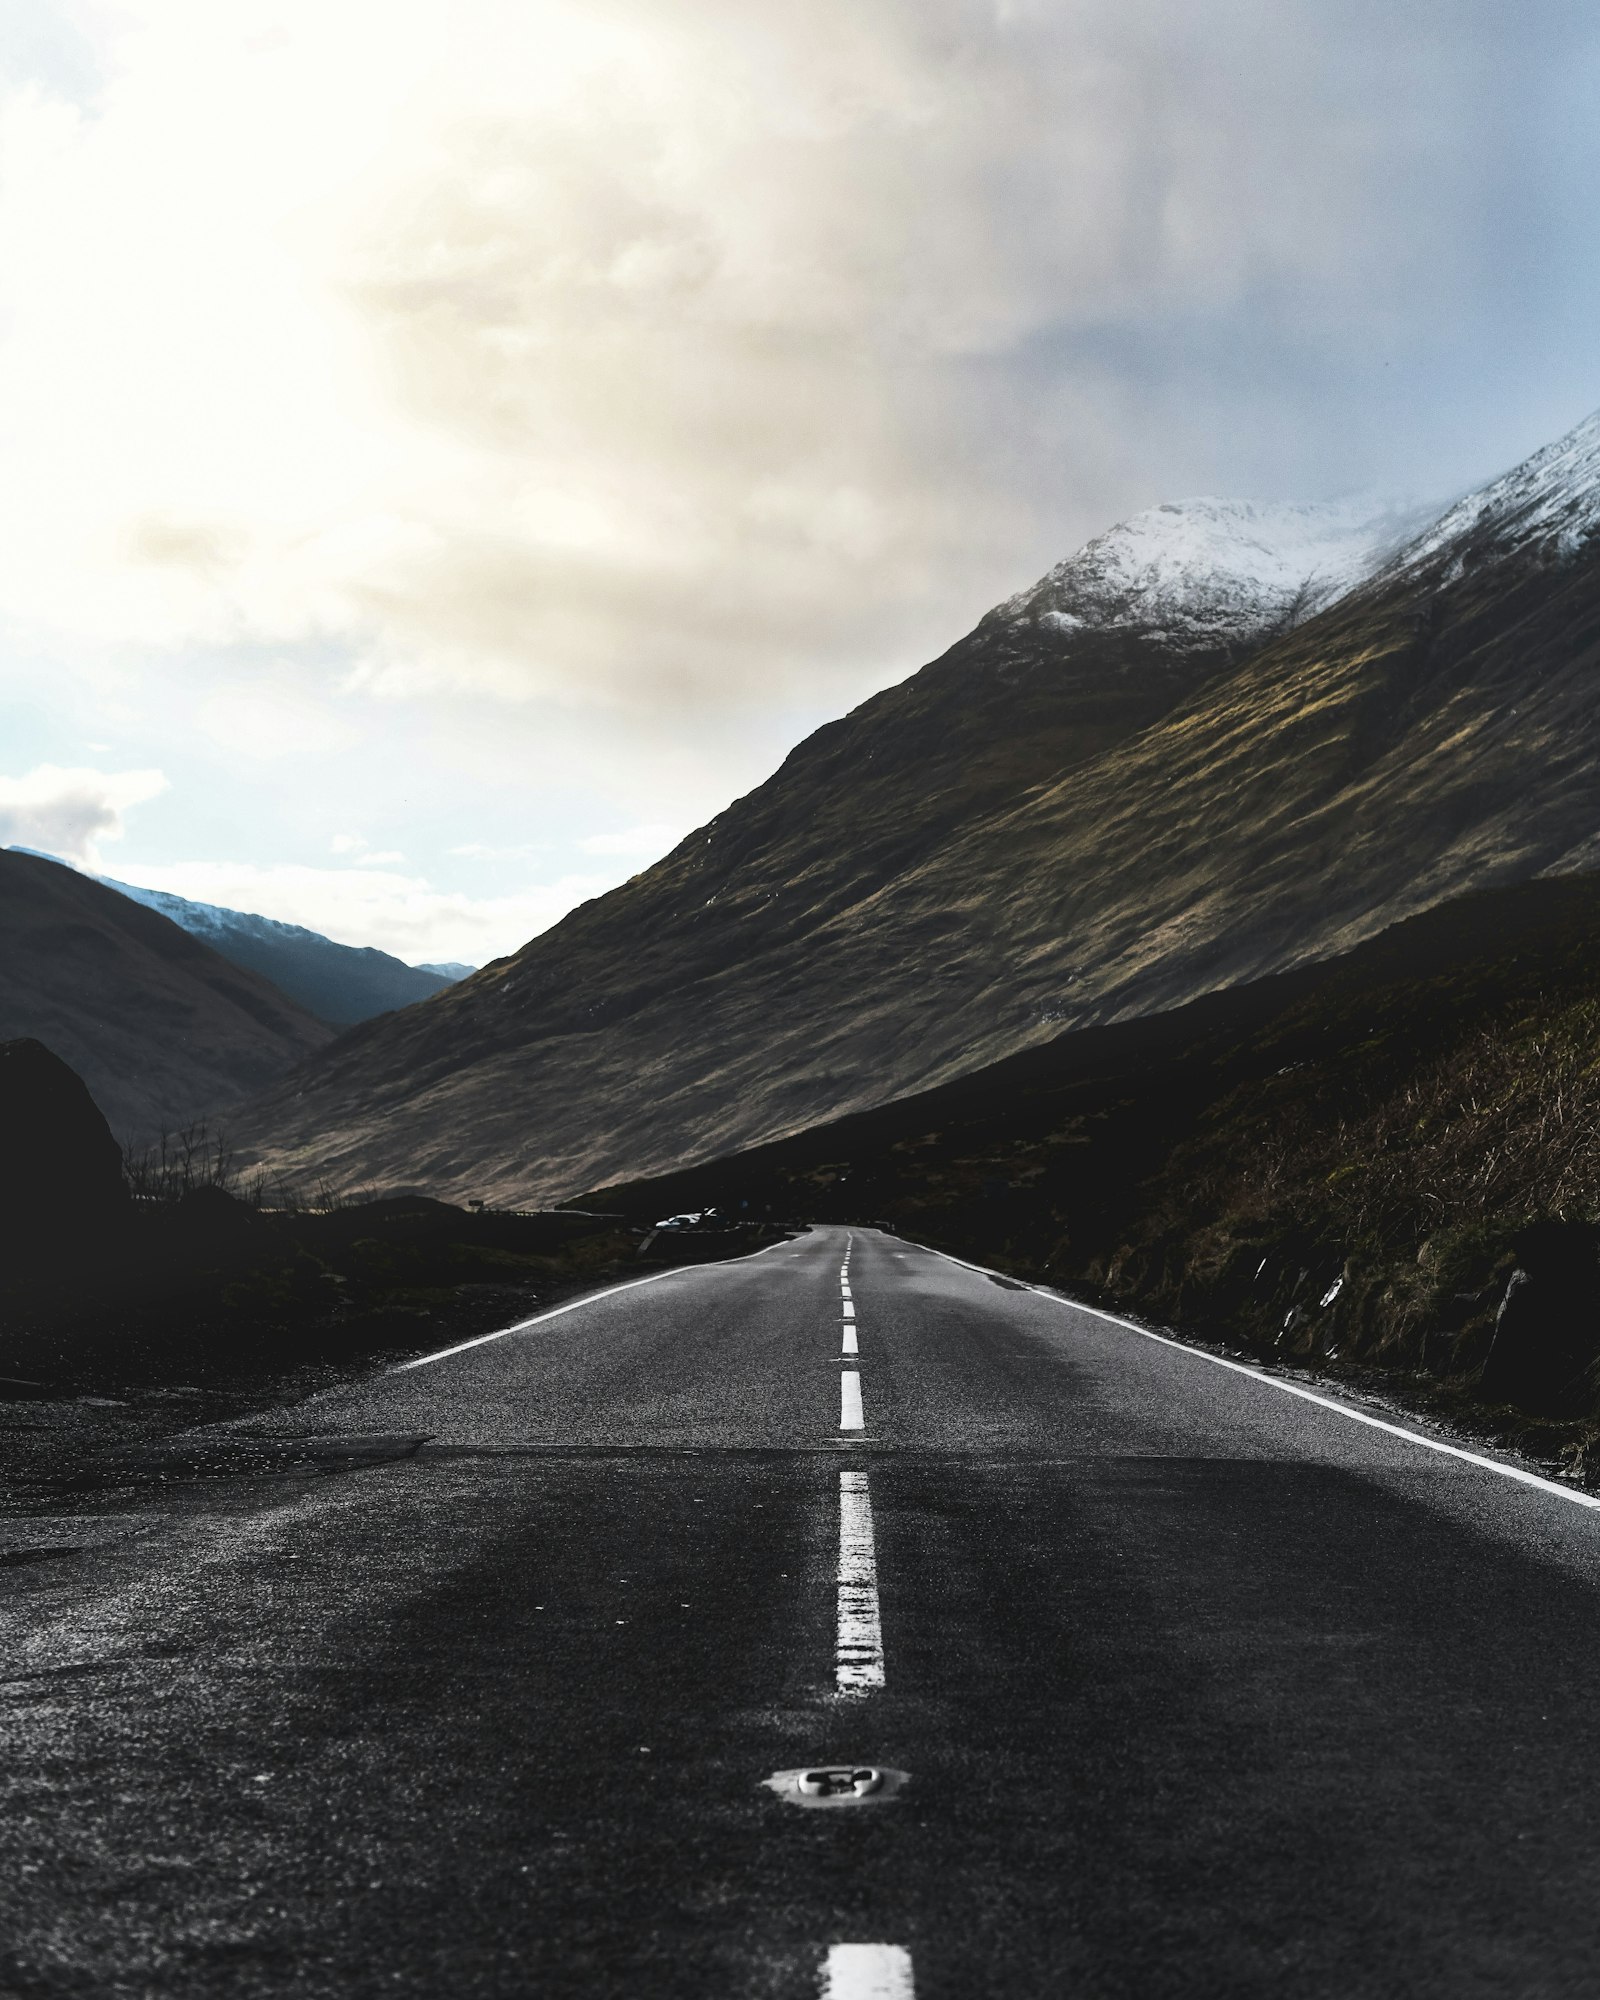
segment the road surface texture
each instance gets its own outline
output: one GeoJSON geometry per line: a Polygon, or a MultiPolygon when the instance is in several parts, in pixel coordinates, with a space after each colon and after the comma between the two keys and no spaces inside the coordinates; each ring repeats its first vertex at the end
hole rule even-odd
{"type": "Polygon", "coordinates": [[[1055,1996],[1589,1996],[1600,1988],[1600,1512],[1577,1497],[1292,1394],[1262,1377],[872,1231],[823,1228],[734,1264],[680,1269],[300,1407],[126,1454],[111,1484],[5,1522],[0,1991],[9,1996],[474,2000],[542,1995],[967,2000],[1055,1996]],[[809,1794],[773,1774],[832,1766],[809,1794]]]}

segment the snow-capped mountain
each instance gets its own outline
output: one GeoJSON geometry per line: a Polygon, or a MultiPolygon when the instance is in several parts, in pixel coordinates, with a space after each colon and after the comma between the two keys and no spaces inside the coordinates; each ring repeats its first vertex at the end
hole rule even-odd
{"type": "Polygon", "coordinates": [[[1559,440],[1537,452],[1507,474],[1455,504],[1399,552],[1398,567],[1420,571],[1442,559],[1444,569],[1458,576],[1473,555],[1509,556],[1535,552],[1559,564],[1578,554],[1600,527],[1600,414],[1598,410],[1559,440]]]}
{"type": "Polygon", "coordinates": [[[233,963],[260,974],[316,1016],[337,1026],[348,1026],[426,998],[468,975],[474,967],[413,966],[375,948],[345,946],[309,929],[258,915],[191,900],[100,876],[104,885],[163,915],[233,963]]]}
{"type": "Polygon", "coordinates": [[[1362,497],[1320,504],[1273,504],[1204,497],[1150,507],[1100,535],[1048,572],[1037,584],[996,606],[989,621],[1050,627],[1059,631],[1132,629],[1184,649],[1250,643],[1315,613],[1375,573],[1437,510],[1362,497]]]}
{"type": "Polygon", "coordinates": [[[774,775],[649,869],[455,990],[320,1054],[249,1113],[241,1135],[272,1170],[372,1186],[413,1184],[522,1202],[547,1200],[749,1146],[958,1076],[1071,1028],[1131,1017],[1345,950],[1389,924],[1472,889],[1600,865],[1600,419],[1428,521],[1364,503],[1293,509],[1203,499],[1147,511],[1103,535],[986,617],[936,662],[805,740],[774,775]]]}

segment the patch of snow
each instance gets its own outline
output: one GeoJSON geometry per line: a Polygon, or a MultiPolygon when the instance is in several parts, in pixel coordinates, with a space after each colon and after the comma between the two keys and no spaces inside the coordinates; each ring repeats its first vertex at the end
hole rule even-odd
{"type": "MultiPolygon", "coordinates": [[[[191,900],[172,893],[147,888],[100,875],[94,879],[134,901],[155,911],[228,956],[224,946],[228,940],[253,939],[288,945],[309,943],[319,947],[338,942],[308,928],[257,914],[191,900]]],[[[416,967],[455,982],[477,968],[455,964],[416,967]]],[[[346,951],[373,951],[371,947],[337,946],[346,951]]],[[[389,954],[373,953],[378,958],[389,954]]]]}
{"type": "Polygon", "coordinates": [[[990,618],[1057,629],[1128,629],[1184,647],[1254,640],[1323,609],[1379,570],[1435,512],[1365,495],[1325,504],[1256,503],[1206,497],[1152,507],[1094,539],[1033,586],[996,607],[990,618]]]}
{"type": "Polygon", "coordinates": [[[206,939],[243,935],[266,936],[287,939],[308,939],[321,941],[321,933],[249,912],[241,912],[184,898],[172,893],[149,889],[103,876],[95,878],[132,900],[163,915],[193,935],[206,939]]]}
{"type": "Polygon", "coordinates": [[[1600,412],[1593,413],[1562,438],[1540,449],[1512,470],[1449,508],[1424,532],[1396,553],[1394,569],[1416,569],[1442,554],[1446,555],[1445,581],[1454,581],[1465,568],[1455,544],[1487,536],[1505,554],[1544,543],[1559,560],[1572,556],[1600,529],[1600,412]]]}

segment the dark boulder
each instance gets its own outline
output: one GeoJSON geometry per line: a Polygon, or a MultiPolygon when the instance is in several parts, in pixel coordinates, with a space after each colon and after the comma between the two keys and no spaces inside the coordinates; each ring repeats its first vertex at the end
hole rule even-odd
{"type": "Polygon", "coordinates": [[[1552,1418],[1586,1415],[1594,1402],[1593,1370],[1600,1355],[1600,1265],[1594,1229],[1586,1224],[1546,1221],[1528,1226],[1515,1241],[1517,1261],[1497,1316],[1493,1340],[1481,1374],[1481,1393],[1489,1400],[1513,1404],[1529,1413],[1552,1418]]]}
{"type": "Polygon", "coordinates": [[[0,1042],[0,1233],[20,1247],[31,1239],[69,1235],[122,1213],[127,1203],[120,1148],[80,1076],[40,1042],[31,1038],[0,1042]]]}

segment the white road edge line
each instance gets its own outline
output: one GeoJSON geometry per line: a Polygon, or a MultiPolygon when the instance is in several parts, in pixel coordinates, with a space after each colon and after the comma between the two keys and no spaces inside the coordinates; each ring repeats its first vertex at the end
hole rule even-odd
{"type": "Polygon", "coordinates": [[[858,1355],[859,1350],[858,1345],[857,1330],[855,1326],[847,1326],[843,1329],[842,1354],[858,1355]]]}
{"type": "MultiPolygon", "coordinates": [[[[1329,1397],[1265,1373],[1260,1369],[1219,1356],[1100,1309],[1071,1300],[1040,1286],[1028,1284],[1021,1287],[1044,1299],[1070,1310],[1084,1313],[1189,1356],[1244,1376],[1260,1384],[1323,1408],[1354,1423],[1383,1432],[1439,1454],[1458,1459],[1589,1510],[1600,1510],[1600,1497],[1569,1488],[1545,1477],[1362,1412],[1329,1397]]],[[[926,1246],[920,1246],[945,1261],[985,1276],[1008,1276],[926,1246]]]]}
{"type": "Polygon", "coordinates": [[[841,1376],[841,1411],[839,1429],[844,1430],[860,1430],[865,1428],[865,1424],[859,1373],[853,1370],[845,1370],[841,1376]]]}
{"type": "Polygon", "coordinates": [[[867,1471],[845,1470],[839,1476],[839,1545],[837,1601],[836,1690],[842,1696],[862,1695],[881,1688],[886,1684],[876,1566],[874,1530],[867,1471]]]}
{"type": "Polygon", "coordinates": [[[717,1264],[688,1265],[676,1267],[587,1294],[507,1327],[396,1365],[388,1373],[407,1372],[506,1337],[616,1294],[690,1271],[706,1271],[749,1260],[780,1246],[773,1243],[738,1258],[722,1260],[717,1264]]]}
{"type": "Polygon", "coordinates": [[[848,1943],[830,1946],[823,1970],[822,1985],[823,2000],[915,2000],[911,1955],[905,1948],[888,1944],[848,1943]]]}

